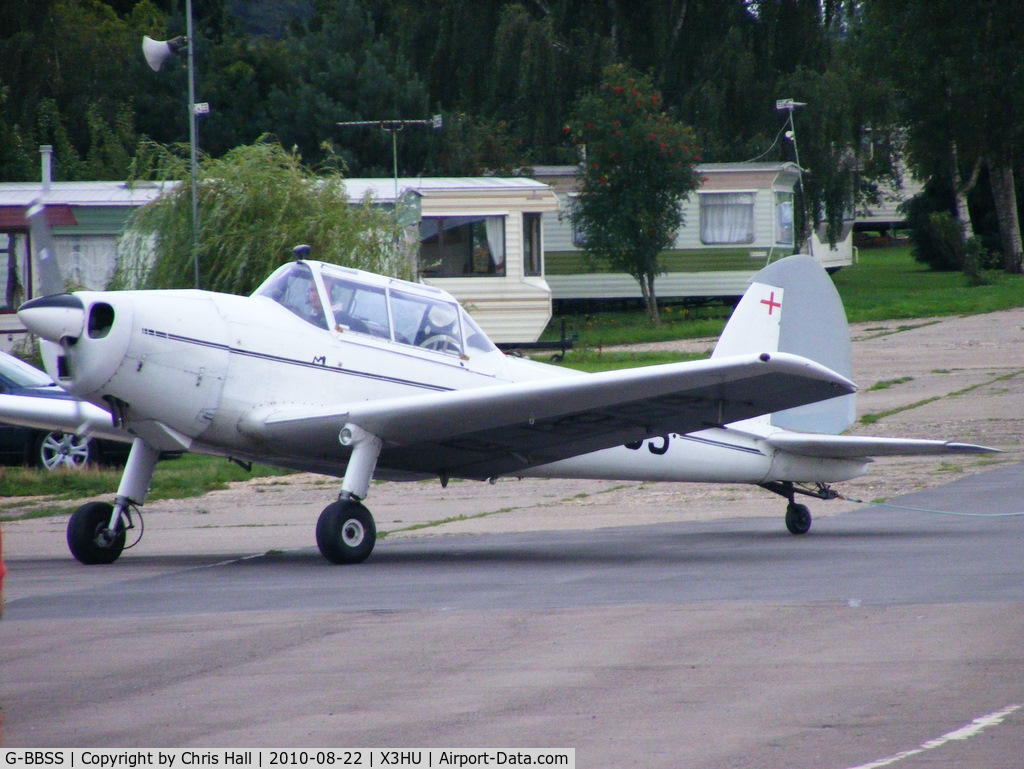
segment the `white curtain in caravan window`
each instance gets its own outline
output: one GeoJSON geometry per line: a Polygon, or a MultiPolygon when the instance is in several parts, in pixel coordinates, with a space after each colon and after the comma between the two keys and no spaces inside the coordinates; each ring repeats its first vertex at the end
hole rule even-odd
{"type": "Polygon", "coordinates": [[[485,218],[486,230],[486,237],[492,263],[496,266],[502,265],[505,260],[505,234],[504,230],[505,218],[500,216],[491,216],[485,218]]]}
{"type": "Polygon", "coordinates": [[[776,243],[781,244],[790,245],[794,244],[794,228],[793,193],[776,193],[776,243]]]}
{"type": "Polygon", "coordinates": [[[706,193],[700,195],[700,209],[701,241],[705,244],[731,244],[752,243],[754,239],[754,193],[745,192],[735,193],[706,193]]]}

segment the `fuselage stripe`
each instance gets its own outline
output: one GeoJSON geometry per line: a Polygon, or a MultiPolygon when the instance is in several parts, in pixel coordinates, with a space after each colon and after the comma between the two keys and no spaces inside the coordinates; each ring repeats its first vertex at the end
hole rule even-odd
{"type": "Polygon", "coordinates": [[[288,358],[280,356],[232,347],[228,345],[152,329],[143,328],[142,333],[149,336],[228,352],[229,354],[314,369],[398,384],[434,391],[451,391],[452,388],[350,369],[332,367],[325,364],[288,358]]]}
{"type": "Polygon", "coordinates": [[[761,456],[765,454],[758,448],[742,446],[722,441],[717,441],[689,434],[681,435],[678,438],[703,444],[761,456]]]}

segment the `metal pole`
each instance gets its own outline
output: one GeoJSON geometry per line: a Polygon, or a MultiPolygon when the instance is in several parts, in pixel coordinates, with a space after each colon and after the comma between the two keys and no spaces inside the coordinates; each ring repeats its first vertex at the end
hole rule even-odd
{"type": "Polygon", "coordinates": [[[442,126],[442,120],[440,114],[429,120],[382,120],[337,122],[336,126],[351,127],[378,127],[392,134],[393,166],[394,189],[397,215],[398,189],[397,139],[397,132],[404,129],[407,125],[429,125],[435,130],[439,130],[442,126]]]}
{"type": "Polygon", "coordinates": [[[788,108],[788,120],[792,137],[795,158],[798,169],[798,177],[801,189],[801,196],[803,203],[803,212],[805,223],[805,227],[808,234],[807,242],[808,250],[808,255],[814,257],[814,247],[813,243],[814,235],[814,227],[809,213],[806,189],[803,180],[803,170],[800,162],[793,114],[794,106],[804,106],[802,105],[793,105],[788,108]]]}
{"type": "Polygon", "coordinates": [[[384,131],[390,132],[392,136],[393,169],[394,189],[394,216],[397,229],[400,222],[398,169],[397,152],[397,133],[408,125],[429,125],[436,131],[442,128],[442,117],[439,113],[429,120],[387,120],[349,121],[337,122],[336,126],[347,127],[378,127],[384,131]]]}
{"type": "Polygon", "coordinates": [[[397,221],[398,203],[398,176],[397,153],[397,128],[392,128],[393,161],[394,186],[395,206],[396,221],[397,221]]]}
{"type": "Polygon", "coordinates": [[[806,190],[803,180],[803,170],[800,164],[793,113],[796,108],[806,106],[806,103],[797,101],[791,99],[780,99],[776,101],[776,111],[787,110],[787,122],[790,129],[788,135],[793,143],[795,160],[798,170],[798,179],[800,186],[803,205],[804,224],[805,230],[808,234],[807,240],[809,255],[813,257],[813,241],[814,231],[808,209],[808,204],[806,190]]]}
{"type": "Polygon", "coordinates": [[[186,15],[188,47],[188,101],[190,144],[190,164],[192,215],[192,252],[194,267],[194,281],[196,290],[200,288],[199,253],[199,227],[197,177],[197,119],[195,107],[195,81],[193,21],[191,0],[186,0],[186,15]]]}

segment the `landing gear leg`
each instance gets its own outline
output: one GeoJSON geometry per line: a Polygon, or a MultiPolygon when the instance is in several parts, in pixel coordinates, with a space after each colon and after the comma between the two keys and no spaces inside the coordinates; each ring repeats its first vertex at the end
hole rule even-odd
{"type": "Polygon", "coordinates": [[[341,492],[337,501],[329,505],[322,511],[316,527],[316,540],[321,553],[326,559],[336,564],[351,564],[363,562],[371,553],[375,544],[376,530],[373,517],[361,501],[367,495],[370,483],[383,442],[377,437],[354,425],[346,425],[338,437],[343,446],[352,446],[352,452],[342,484],[341,492]]]}
{"type": "Polygon", "coordinates": [[[127,529],[132,527],[130,506],[143,504],[160,453],[140,439],[135,439],[113,505],[103,502],[94,502],[83,505],[72,514],[67,527],[67,542],[72,555],[83,564],[109,564],[117,560],[124,548],[127,529]]]}

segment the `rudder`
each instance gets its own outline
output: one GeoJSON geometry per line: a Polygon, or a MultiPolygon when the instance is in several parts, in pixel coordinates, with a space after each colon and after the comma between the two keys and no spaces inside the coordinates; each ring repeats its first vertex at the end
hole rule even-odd
{"type": "MultiPolygon", "coordinates": [[[[749,288],[737,306],[712,354],[712,358],[739,354],[781,351],[806,357],[848,378],[852,376],[852,351],[845,311],[837,291],[826,271],[810,256],[799,254],[770,264],[754,275],[749,288]]],[[[856,413],[855,396],[853,394],[772,414],[770,424],[784,429],[823,433],[840,434],[854,422],[856,413]]]]}

